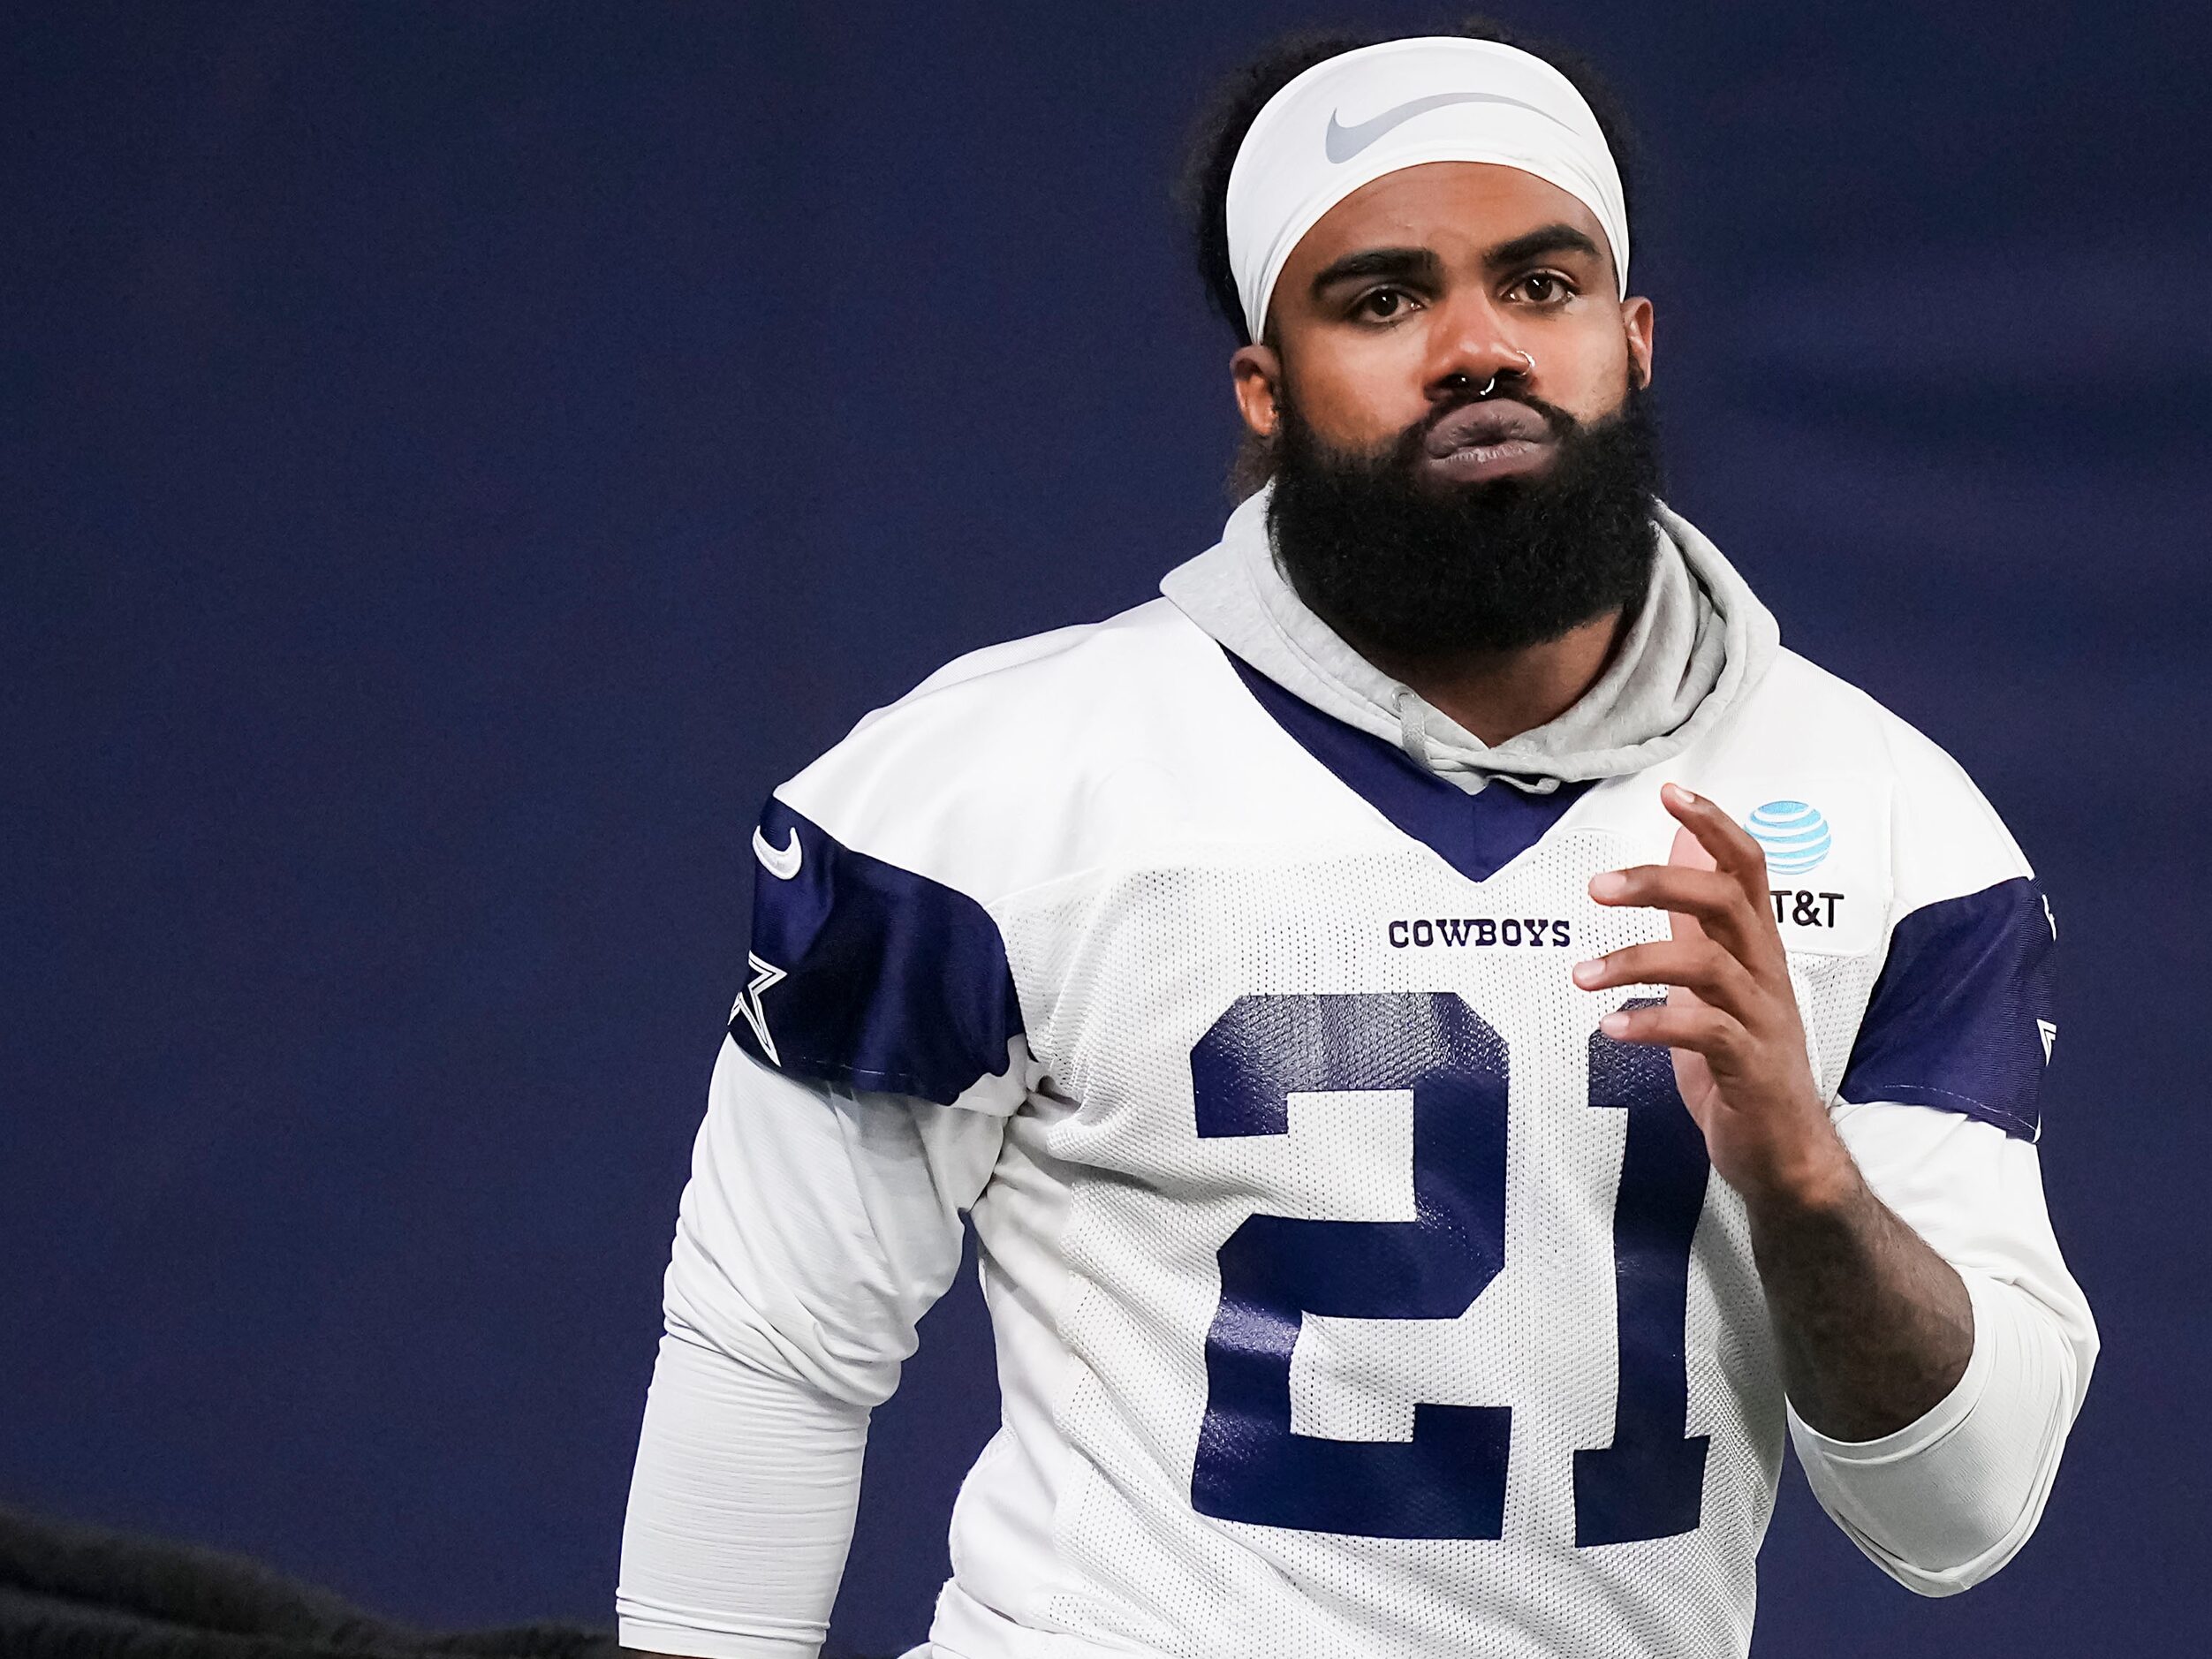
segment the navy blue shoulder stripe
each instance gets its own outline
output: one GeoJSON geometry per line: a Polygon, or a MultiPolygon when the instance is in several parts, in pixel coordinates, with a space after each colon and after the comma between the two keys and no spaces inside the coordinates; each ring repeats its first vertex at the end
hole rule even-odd
{"type": "Polygon", "coordinates": [[[990,915],[971,897],[849,847],[777,799],[764,808],[758,837],[748,985],[732,1011],[729,1031],[742,1049],[793,1075],[950,1103],[981,1078],[1007,1071],[1010,1042],[1024,1029],[1003,940],[990,915]]]}
{"type": "Polygon", "coordinates": [[[1473,796],[1425,768],[1396,746],[1324,713],[1281,686],[1223,648],[1232,667],[1261,707],[1298,743],[1404,833],[1428,846],[1469,880],[1483,882],[1540,839],[1590,787],[1591,781],[1565,784],[1549,794],[1534,794],[1506,783],[1495,783],[1473,796]]]}
{"type": "Polygon", "coordinates": [[[2020,877],[1913,911],[1897,923],[1838,1093],[1846,1102],[1898,1102],[1960,1112],[1994,1125],[2015,1138],[2034,1140],[2040,1132],[2040,1095],[2053,1034],[2054,934],[2042,895],[2034,881],[2020,877]]]}

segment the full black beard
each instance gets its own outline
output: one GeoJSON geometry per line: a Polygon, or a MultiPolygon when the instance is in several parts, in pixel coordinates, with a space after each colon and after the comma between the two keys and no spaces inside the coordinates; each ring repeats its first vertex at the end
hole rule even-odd
{"type": "Polygon", "coordinates": [[[1548,642],[1609,611],[1634,612],[1647,591],[1655,550],[1650,509],[1661,481],[1648,394],[1632,383],[1618,411],[1587,424],[1510,384],[1504,394],[1540,413],[1558,439],[1552,464],[1538,474],[1441,488],[1424,482],[1414,471],[1428,429],[1472,398],[1440,405],[1378,453],[1339,451],[1318,438],[1284,387],[1269,520],[1277,564],[1306,604],[1352,645],[1409,662],[1447,661],[1548,642]]]}

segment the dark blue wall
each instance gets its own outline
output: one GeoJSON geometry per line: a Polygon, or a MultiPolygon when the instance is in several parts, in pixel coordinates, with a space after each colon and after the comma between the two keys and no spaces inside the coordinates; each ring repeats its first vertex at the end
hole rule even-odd
{"type": "MultiPolygon", "coordinates": [[[[875,706],[960,650],[1130,604],[1216,532],[1232,429],[1225,331],[1205,317],[1164,193],[1183,127],[1208,81],[1279,26],[1332,15],[1269,7],[52,4],[0,11],[0,1498],[247,1549],[424,1621],[604,1617],[672,1207],[743,950],[746,830],[761,795],[875,706]]],[[[1791,1478],[1766,1557],[1762,1655],[2178,1653],[2206,1629],[2204,1201],[2208,748],[2206,200],[2205,11],[2193,4],[1590,4],[1511,7],[1597,52],[1639,108],[1648,148],[1637,286],[1655,296],[1673,497],[1761,587],[1793,644],[1913,718],[1973,770],[2045,873],[2064,929],[2064,1008],[2044,1151],[2052,1210],[2109,1345],[2042,1534],[2007,1574],[1960,1602],[1919,1603],[1862,1564],[1791,1478]]],[[[995,1413],[972,1290],[961,1290],[880,1425],[840,1635],[885,1648],[921,1631],[951,1485],[995,1413]]]]}

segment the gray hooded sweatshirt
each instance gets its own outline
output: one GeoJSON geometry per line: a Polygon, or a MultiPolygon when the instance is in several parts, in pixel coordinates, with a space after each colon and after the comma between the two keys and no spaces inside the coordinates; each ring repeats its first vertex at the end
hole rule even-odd
{"type": "Polygon", "coordinates": [[[1487,745],[1418,693],[1367,662],[1305,604],[1276,564],[1266,521],[1271,482],[1235,508],[1216,545],[1169,573],[1161,592],[1208,634],[1282,687],[1339,720],[1398,745],[1426,768],[1473,793],[1496,776],[1533,792],[1548,792],[1566,783],[1631,773],[1671,758],[1710,728],[1763,676],[1779,648],[1775,618],[1709,540],[1664,504],[1654,503],[1653,527],[1658,546],[1645,603],[1602,675],[1579,701],[1556,718],[1495,746],[1487,745]]]}

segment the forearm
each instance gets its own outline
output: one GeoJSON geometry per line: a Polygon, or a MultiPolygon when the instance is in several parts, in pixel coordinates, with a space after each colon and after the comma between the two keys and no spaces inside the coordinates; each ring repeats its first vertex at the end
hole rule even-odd
{"type": "Polygon", "coordinates": [[[621,1640],[633,1650],[716,1659],[810,1659],[822,1640],[847,1551],[858,1498],[868,1411],[672,1336],[663,1337],[647,1407],[624,1534],[617,1605],[621,1640]]]}
{"type": "Polygon", "coordinates": [[[1921,1595],[1951,1595],[1983,1579],[2004,1565],[2032,1534],[2057,1474],[2071,1424],[2094,1368],[2098,1337],[2085,1299],[2065,1268],[2044,1209],[2036,1148],[1982,1122],[1911,1104],[1858,1104],[1837,1109],[1834,1125],[1874,1195],[1958,1274],[1973,1303],[1973,1353],[1961,1379],[1920,1418],[1872,1440],[1823,1433],[1792,1408],[1790,1432],[1810,1486],[1824,1508],[1882,1571],[1921,1595]]]}
{"type": "Polygon", "coordinates": [[[1960,1275],[1874,1193],[1839,1140],[1829,1134],[1829,1147],[1807,1174],[1776,1190],[1746,1196],[1754,1249],[1773,1326],[1786,1395],[1803,1422],[1836,1440],[1859,1442],[1886,1436],[1918,1420],[1951,1392],[1965,1374],[1974,1346],[1973,1309],[1960,1275]]]}
{"type": "Polygon", "coordinates": [[[645,1413],[624,1534],[619,1603],[621,1640],[633,1650],[717,1659],[810,1659],[822,1641],[849,1542],[870,1408],[891,1393],[920,1318],[958,1270],[962,1240],[958,1213],[985,1183],[1003,1132],[997,1119],[903,1097],[858,1093],[786,1077],[725,1044],[718,1059],[665,1280],[663,1337],[645,1413]]]}
{"type": "Polygon", "coordinates": [[[1791,1434],[1808,1482],[1822,1504],[1867,1555],[1900,1582],[1921,1595],[1943,1595],[1970,1587],[2004,1564],[2033,1533],[2050,1490],[2084,1382],[2076,1354],[2050,1311],[2017,1287],[1966,1270],[1978,1326],[1973,1356],[1959,1384],[1924,1417],[1887,1436],[1867,1442],[1844,1442],[1821,1434],[1792,1413],[1791,1434]]]}

